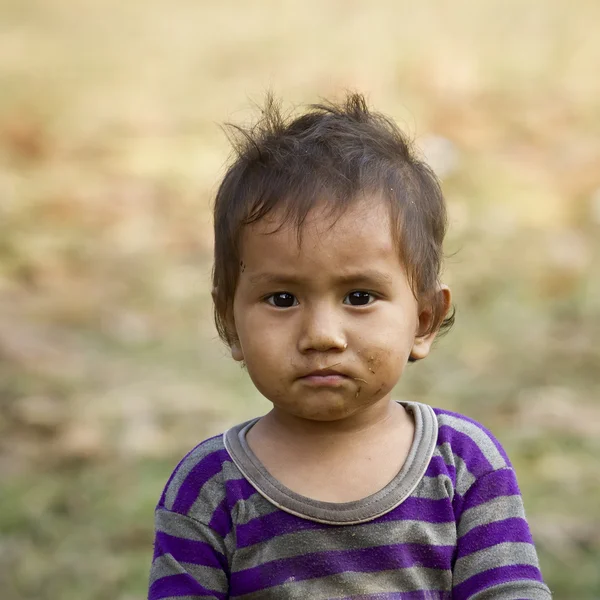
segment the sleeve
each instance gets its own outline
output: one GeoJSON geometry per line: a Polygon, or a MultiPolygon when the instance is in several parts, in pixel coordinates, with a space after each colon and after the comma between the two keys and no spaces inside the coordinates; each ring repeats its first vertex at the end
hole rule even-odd
{"type": "Polygon", "coordinates": [[[188,600],[224,600],[228,598],[228,562],[226,556],[226,550],[223,538],[207,525],[184,515],[159,507],[155,514],[155,534],[154,555],[150,575],[148,600],[173,600],[184,597],[188,600]]]}
{"type": "Polygon", "coordinates": [[[460,513],[457,517],[457,550],[453,573],[453,600],[547,600],[551,598],[551,593],[543,581],[534,544],[526,518],[523,505],[514,470],[508,466],[485,474],[474,481],[462,499],[460,513]]]}

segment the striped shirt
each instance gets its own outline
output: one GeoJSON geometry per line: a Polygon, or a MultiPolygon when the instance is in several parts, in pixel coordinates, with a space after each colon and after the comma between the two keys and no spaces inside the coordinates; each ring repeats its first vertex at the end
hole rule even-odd
{"type": "Polygon", "coordinates": [[[415,419],[415,436],[408,456],[399,474],[379,492],[359,501],[343,503],[320,502],[294,493],[272,477],[248,447],[245,435],[256,420],[236,426],[222,435],[203,441],[182,460],[169,479],[156,510],[155,552],[150,577],[149,600],[241,599],[246,600],[304,599],[317,600],[465,600],[548,600],[551,594],[543,582],[515,474],[505,453],[496,439],[481,425],[461,415],[419,403],[402,403],[415,419]]]}

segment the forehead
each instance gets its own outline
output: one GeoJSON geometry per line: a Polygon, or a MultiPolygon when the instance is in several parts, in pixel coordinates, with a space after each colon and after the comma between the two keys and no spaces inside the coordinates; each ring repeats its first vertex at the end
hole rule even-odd
{"type": "Polygon", "coordinates": [[[367,262],[379,259],[397,258],[398,253],[394,242],[388,202],[376,197],[367,197],[355,201],[340,214],[331,214],[325,202],[316,205],[309,213],[299,229],[294,222],[287,222],[281,211],[272,213],[260,221],[245,227],[242,236],[242,259],[246,262],[248,267],[258,267],[265,263],[292,262],[296,265],[303,262],[324,263],[333,260],[338,267],[346,261],[350,261],[354,264],[367,262]]]}

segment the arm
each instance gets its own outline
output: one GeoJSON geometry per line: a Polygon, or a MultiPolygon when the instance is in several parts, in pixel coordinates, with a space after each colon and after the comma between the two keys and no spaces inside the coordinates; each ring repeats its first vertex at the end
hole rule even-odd
{"type": "Polygon", "coordinates": [[[159,507],[155,514],[155,546],[153,562],[151,568],[148,600],[174,600],[183,596],[188,600],[226,600],[228,596],[228,566],[223,538],[207,525],[181,514],[159,507]]]}
{"type": "Polygon", "coordinates": [[[457,514],[457,552],[453,572],[453,600],[547,600],[551,598],[550,592],[543,582],[534,545],[525,514],[515,474],[512,468],[506,467],[488,473],[475,480],[463,497],[460,510],[457,514]]]}

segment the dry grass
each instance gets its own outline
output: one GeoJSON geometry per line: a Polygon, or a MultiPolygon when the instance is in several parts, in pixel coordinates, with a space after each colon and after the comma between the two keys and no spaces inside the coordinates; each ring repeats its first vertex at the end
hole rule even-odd
{"type": "Polygon", "coordinates": [[[410,368],[398,394],[462,411],[484,422],[498,435],[514,459],[547,578],[558,599],[592,600],[600,597],[600,478],[597,459],[600,448],[600,241],[600,43],[595,29],[600,20],[600,4],[594,0],[451,2],[262,1],[258,3],[139,0],[3,2],[0,8],[0,474],[0,579],[6,600],[142,600],[150,557],[152,509],[177,457],[200,439],[267,408],[218,343],[211,322],[208,279],[212,241],[208,206],[229,153],[217,123],[250,119],[249,106],[271,88],[291,105],[342,94],[346,87],[366,92],[375,106],[400,121],[443,174],[452,222],[447,273],[458,307],[457,326],[426,362],[410,368]]]}

